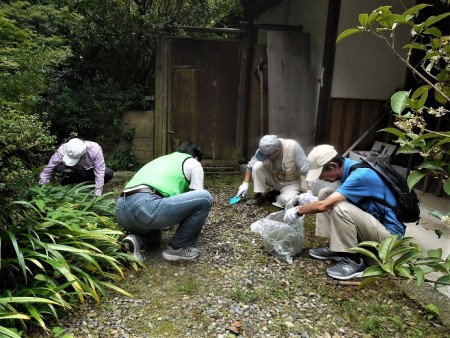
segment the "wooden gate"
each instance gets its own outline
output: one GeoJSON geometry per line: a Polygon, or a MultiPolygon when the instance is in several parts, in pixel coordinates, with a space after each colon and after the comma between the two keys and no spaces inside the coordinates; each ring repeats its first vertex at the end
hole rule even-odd
{"type": "Polygon", "coordinates": [[[158,41],[157,56],[155,99],[155,157],[174,151],[180,142],[187,140],[194,142],[201,147],[204,157],[203,166],[234,166],[238,164],[238,159],[242,146],[240,139],[243,128],[243,101],[241,88],[245,79],[245,55],[246,44],[241,42],[174,38],[165,38],[158,41]]]}

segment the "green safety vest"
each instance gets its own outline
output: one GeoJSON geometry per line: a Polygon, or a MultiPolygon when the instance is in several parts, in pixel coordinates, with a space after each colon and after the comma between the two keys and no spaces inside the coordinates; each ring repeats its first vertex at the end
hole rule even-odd
{"type": "Polygon", "coordinates": [[[168,155],[159,157],[148,163],[140,169],[126,185],[125,189],[133,188],[139,185],[146,185],[156,190],[161,195],[165,197],[177,195],[189,191],[189,183],[183,172],[183,164],[187,159],[192,157],[191,155],[179,152],[175,152],[168,155]]]}

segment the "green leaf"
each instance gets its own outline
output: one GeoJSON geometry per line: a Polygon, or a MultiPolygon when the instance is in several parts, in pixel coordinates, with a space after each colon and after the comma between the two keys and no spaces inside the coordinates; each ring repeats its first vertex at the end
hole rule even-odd
{"type": "Polygon", "coordinates": [[[362,13],[361,15],[360,13],[358,17],[360,25],[364,27],[368,24],[369,19],[369,15],[365,13],[362,13]]]}
{"type": "Polygon", "coordinates": [[[362,32],[361,31],[361,30],[357,28],[351,28],[346,30],[339,35],[336,41],[336,42],[340,42],[343,39],[349,36],[354,34],[362,32]]]}
{"type": "Polygon", "coordinates": [[[429,85],[425,85],[416,89],[411,96],[412,99],[416,99],[429,91],[432,87],[429,85]]]}
{"type": "Polygon", "coordinates": [[[441,136],[435,133],[426,133],[421,135],[415,140],[422,140],[436,138],[440,138],[441,136]]]}
{"type": "Polygon", "coordinates": [[[388,274],[382,267],[378,265],[373,265],[375,266],[371,266],[364,271],[363,273],[363,277],[386,277],[388,274]]]}
{"type": "Polygon", "coordinates": [[[420,165],[420,167],[424,169],[440,171],[442,170],[441,163],[433,159],[425,159],[420,165]]]}
{"type": "Polygon", "coordinates": [[[3,334],[5,338],[21,338],[22,336],[11,330],[2,326],[0,326],[0,333],[2,333],[3,334]]]}
{"type": "Polygon", "coordinates": [[[446,13],[436,16],[432,16],[428,17],[426,21],[425,22],[425,27],[429,27],[440,21],[445,18],[449,16],[450,14],[450,13],[446,13]]]}
{"type": "Polygon", "coordinates": [[[414,188],[414,186],[428,173],[424,170],[414,170],[408,175],[407,179],[407,183],[410,191],[414,188]]]}
{"type": "Polygon", "coordinates": [[[37,207],[42,211],[45,211],[45,202],[41,200],[37,200],[36,203],[37,207]]]}
{"type": "MultiPolygon", "coordinates": [[[[440,147],[447,143],[450,143],[450,138],[448,137],[446,137],[444,138],[437,143],[436,142],[435,147],[440,147]]],[[[440,137],[438,134],[437,137],[440,137]]]]}
{"type": "Polygon", "coordinates": [[[366,246],[376,248],[381,244],[375,241],[363,241],[358,244],[358,246],[363,246],[361,247],[366,246]]]}
{"type": "Polygon", "coordinates": [[[403,266],[399,266],[395,268],[395,272],[396,270],[400,276],[410,279],[412,279],[412,275],[410,271],[407,267],[403,266]]]}
{"type": "MultiPolygon", "coordinates": [[[[429,60],[435,57],[440,56],[442,54],[436,51],[435,52],[431,52],[427,53],[427,55],[422,58],[425,60],[429,60]]],[[[429,72],[434,64],[432,60],[429,65],[427,67],[428,72],[429,72]]]]}
{"type": "Polygon", "coordinates": [[[445,275],[450,275],[450,262],[443,262],[441,261],[440,263],[434,264],[431,267],[435,270],[432,272],[440,272],[445,275]]]}
{"type": "Polygon", "coordinates": [[[449,275],[450,273],[450,261],[445,261],[447,262],[442,263],[437,266],[437,269],[445,274],[449,275]]]}
{"type": "Polygon", "coordinates": [[[387,259],[395,258],[397,256],[403,255],[408,252],[415,251],[415,248],[410,246],[402,246],[398,248],[394,250],[393,249],[389,255],[388,255],[387,259]]]}
{"type": "Polygon", "coordinates": [[[30,314],[39,324],[43,329],[45,329],[47,328],[43,319],[39,312],[32,304],[28,303],[26,303],[25,306],[30,314]]]}
{"type": "Polygon", "coordinates": [[[425,274],[422,268],[418,267],[419,266],[414,266],[415,276],[416,274],[417,284],[418,286],[422,286],[425,280],[425,274]]]}
{"type": "Polygon", "coordinates": [[[377,21],[379,24],[389,29],[394,29],[397,22],[401,22],[404,20],[403,19],[400,15],[396,14],[391,14],[389,15],[383,16],[378,18],[377,21]]]}
{"type": "Polygon", "coordinates": [[[432,266],[437,264],[441,262],[441,260],[440,258],[432,257],[424,257],[426,258],[419,259],[416,263],[419,265],[425,265],[432,266]]]}
{"type": "Polygon", "coordinates": [[[447,103],[447,99],[441,94],[437,91],[434,91],[435,95],[435,100],[439,103],[443,105],[445,105],[447,103]]]}
{"type": "Polygon", "coordinates": [[[403,16],[414,15],[414,16],[422,9],[426,7],[430,6],[432,5],[426,4],[419,4],[407,9],[403,14],[403,16]]]}
{"type": "Polygon", "coordinates": [[[400,139],[405,140],[406,140],[406,134],[403,132],[395,128],[390,127],[379,130],[382,131],[387,132],[395,135],[399,137],[400,139]]]}
{"type": "Polygon", "coordinates": [[[380,267],[385,271],[392,275],[394,275],[394,262],[391,260],[383,264],[380,264],[380,267]]]}
{"type": "Polygon", "coordinates": [[[398,259],[396,260],[395,264],[397,268],[404,265],[405,264],[413,261],[419,257],[421,253],[420,249],[415,251],[412,251],[407,253],[403,255],[398,259]]]}
{"type": "Polygon", "coordinates": [[[380,245],[378,249],[378,254],[383,263],[386,263],[387,259],[394,244],[397,239],[397,236],[392,235],[388,237],[380,244],[380,245]]]}
{"type": "Polygon", "coordinates": [[[407,99],[410,93],[410,91],[399,91],[394,94],[391,98],[391,107],[394,112],[400,115],[407,106],[407,99]]]}
{"type": "Polygon", "coordinates": [[[17,303],[25,304],[28,303],[44,303],[58,305],[58,303],[50,299],[41,298],[37,297],[2,297],[4,298],[0,298],[0,304],[17,303]]]}
{"type": "Polygon", "coordinates": [[[369,16],[367,24],[369,24],[376,20],[380,14],[378,11],[373,11],[369,16]]]}
{"type": "Polygon", "coordinates": [[[408,154],[417,153],[416,148],[408,144],[404,144],[406,145],[402,145],[398,150],[397,148],[396,154],[408,154]]]}
{"type": "Polygon", "coordinates": [[[371,258],[377,262],[379,264],[381,263],[377,256],[371,251],[363,248],[357,247],[353,248],[352,247],[351,251],[354,252],[360,253],[371,258]]]}
{"type": "Polygon", "coordinates": [[[445,275],[447,276],[441,276],[441,277],[437,279],[435,283],[436,287],[439,287],[445,285],[450,285],[450,275],[445,275]]]}
{"type": "Polygon", "coordinates": [[[432,35],[436,37],[441,37],[442,35],[442,31],[435,27],[431,27],[429,28],[428,28],[424,30],[424,34],[427,34],[432,35]]]}
{"type": "Polygon", "coordinates": [[[441,259],[442,257],[442,248],[437,248],[439,249],[434,249],[428,250],[427,254],[428,254],[429,257],[437,258],[441,259]]]}
{"type": "Polygon", "coordinates": [[[443,188],[445,192],[449,195],[450,195],[450,177],[444,180],[443,188]]]}
{"type": "Polygon", "coordinates": [[[428,50],[427,49],[423,44],[417,43],[409,43],[411,44],[407,44],[402,47],[405,49],[416,49],[424,51],[428,50]]]}

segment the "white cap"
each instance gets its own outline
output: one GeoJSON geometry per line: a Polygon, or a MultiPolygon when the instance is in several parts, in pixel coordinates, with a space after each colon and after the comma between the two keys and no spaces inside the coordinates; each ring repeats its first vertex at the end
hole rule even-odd
{"type": "Polygon", "coordinates": [[[310,166],[309,171],[306,177],[306,181],[313,181],[319,178],[322,172],[323,166],[330,161],[337,155],[337,151],[335,150],[333,146],[324,144],[314,147],[311,151],[308,156],[309,166],[310,166]]]}
{"type": "Polygon", "coordinates": [[[264,161],[273,153],[278,149],[280,145],[280,141],[276,135],[266,135],[260,140],[259,144],[259,148],[255,154],[256,158],[260,161],[264,161]]]}
{"type": "Polygon", "coordinates": [[[86,152],[86,145],[81,139],[75,138],[73,139],[72,139],[66,143],[66,149],[65,153],[63,157],[63,162],[68,166],[73,166],[77,164],[79,160],[86,152]]]}

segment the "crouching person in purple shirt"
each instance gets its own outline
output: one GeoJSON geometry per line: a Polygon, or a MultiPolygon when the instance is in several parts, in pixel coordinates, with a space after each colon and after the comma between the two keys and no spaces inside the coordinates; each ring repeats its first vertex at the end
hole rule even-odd
{"type": "Polygon", "coordinates": [[[113,170],[105,166],[104,156],[100,145],[91,141],[84,141],[78,138],[73,138],[66,143],[62,144],[53,155],[48,163],[40,174],[39,184],[46,184],[50,182],[53,176],[59,177],[59,181],[61,185],[74,184],[85,182],[90,182],[95,183],[95,189],[94,194],[98,196],[102,194],[104,184],[111,180],[113,176],[113,170]]]}

